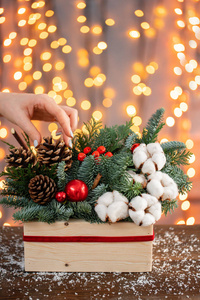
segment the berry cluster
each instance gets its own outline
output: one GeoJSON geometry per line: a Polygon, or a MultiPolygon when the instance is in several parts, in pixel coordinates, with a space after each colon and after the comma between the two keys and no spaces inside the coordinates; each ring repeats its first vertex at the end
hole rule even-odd
{"type": "MultiPolygon", "coordinates": [[[[97,158],[102,154],[104,154],[104,156],[111,157],[114,155],[110,152],[106,152],[106,148],[103,146],[99,146],[96,151],[95,151],[91,154],[96,158],[97,158]]],[[[83,161],[85,158],[88,153],[89,155],[92,150],[91,147],[85,147],[83,151],[78,154],[78,159],[79,161],[83,161]]]]}

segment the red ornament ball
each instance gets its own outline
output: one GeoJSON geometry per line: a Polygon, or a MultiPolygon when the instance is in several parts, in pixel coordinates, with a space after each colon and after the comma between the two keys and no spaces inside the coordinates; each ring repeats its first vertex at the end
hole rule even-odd
{"type": "Polygon", "coordinates": [[[100,155],[101,154],[97,151],[95,151],[91,154],[96,158],[98,158],[100,155]]]}
{"type": "Polygon", "coordinates": [[[84,151],[85,154],[89,154],[91,151],[92,150],[91,147],[85,147],[83,151],[84,151]]]}
{"type": "Polygon", "coordinates": [[[67,199],[72,202],[79,202],[83,201],[87,198],[88,194],[88,188],[86,184],[83,181],[75,179],[76,180],[70,180],[72,181],[68,182],[65,188],[66,196],[67,194],[67,199]]]}
{"type": "Polygon", "coordinates": [[[133,154],[133,152],[140,144],[141,143],[137,143],[133,144],[133,146],[131,147],[131,151],[133,154]]]}
{"type": "Polygon", "coordinates": [[[57,192],[55,197],[58,202],[64,202],[66,200],[66,196],[67,196],[65,192],[61,191],[63,192],[57,192]]]}
{"type": "Polygon", "coordinates": [[[110,157],[114,156],[113,155],[111,152],[107,152],[105,155],[105,156],[110,157]]]}
{"type": "Polygon", "coordinates": [[[78,155],[78,159],[79,161],[83,161],[85,159],[86,155],[85,153],[79,153],[78,155]]]}
{"type": "Polygon", "coordinates": [[[99,146],[97,149],[97,150],[100,154],[104,154],[106,150],[107,149],[103,146],[99,146]]]}

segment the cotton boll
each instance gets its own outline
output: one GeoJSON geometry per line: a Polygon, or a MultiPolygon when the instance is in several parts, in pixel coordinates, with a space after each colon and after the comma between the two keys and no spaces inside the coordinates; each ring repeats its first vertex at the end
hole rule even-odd
{"type": "Polygon", "coordinates": [[[148,193],[157,198],[158,199],[160,199],[163,194],[164,190],[163,186],[161,185],[160,181],[156,180],[157,179],[152,179],[147,185],[147,189],[148,193]]]}
{"type": "Polygon", "coordinates": [[[174,192],[172,187],[166,187],[165,186],[163,195],[162,200],[170,200],[174,199],[174,192]]]}
{"type": "Polygon", "coordinates": [[[134,172],[130,170],[129,172],[128,170],[128,172],[132,178],[133,180],[133,182],[138,182],[142,184],[143,188],[145,188],[147,183],[147,181],[144,175],[142,174],[137,174],[134,172]]]}
{"type": "Polygon", "coordinates": [[[157,203],[156,203],[150,207],[149,206],[148,212],[154,216],[156,222],[157,221],[161,218],[161,216],[162,211],[161,204],[158,200],[157,203]]]}
{"type": "Polygon", "coordinates": [[[163,185],[164,186],[168,186],[175,183],[173,179],[167,174],[166,173],[162,173],[162,177],[161,182],[163,185]]]}
{"type": "Polygon", "coordinates": [[[149,226],[155,223],[155,219],[154,216],[149,213],[147,213],[143,216],[145,217],[143,218],[141,226],[149,226]]]}
{"type": "Polygon", "coordinates": [[[145,214],[143,210],[134,211],[130,209],[129,210],[129,215],[132,220],[135,224],[139,226],[143,219],[145,214]]]}
{"type": "Polygon", "coordinates": [[[146,160],[142,167],[142,173],[147,174],[148,174],[148,175],[153,173],[156,172],[155,164],[153,162],[151,158],[150,158],[146,160]]]}
{"type": "Polygon", "coordinates": [[[95,206],[95,210],[98,216],[101,220],[105,222],[107,217],[107,208],[106,206],[102,204],[99,204],[95,206]]]}
{"type": "MultiPolygon", "coordinates": [[[[141,167],[147,159],[148,158],[147,154],[143,151],[138,151],[135,153],[133,153],[133,162],[135,166],[137,169],[141,168],[141,167]]],[[[137,148],[139,148],[138,146],[137,148]]]]}
{"type": "Polygon", "coordinates": [[[141,195],[147,202],[147,206],[149,207],[157,203],[158,201],[159,200],[155,197],[151,195],[147,194],[141,194],[141,195]]]}
{"type": "Polygon", "coordinates": [[[127,198],[117,191],[115,189],[113,192],[113,198],[114,202],[120,201],[125,203],[128,204],[128,202],[129,202],[127,198]]]}
{"type": "Polygon", "coordinates": [[[146,153],[148,157],[147,145],[143,143],[139,145],[139,146],[134,149],[133,154],[137,152],[141,152],[141,151],[146,153]]]}
{"type": "Polygon", "coordinates": [[[162,172],[158,171],[148,176],[148,180],[150,180],[154,179],[160,181],[162,180],[163,174],[162,172]]]}
{"type": "Polygon", "coordinates": [[[109,206],[113,201],[113,193],[111,192],[107,192],[103,194],[103,195],[98,198],[97,202],[98,204],[102,204],[106,206],[109,206]]]}
{"type": "Polygon", "coordinates": [[[155,164],[157,168],[157,170],[161,170],[164,166],[166,162],[166,158],[164,153],[155,153],[154,155],[153,153],[152,160],[155,164]]]}
{"type": "Polygon", "coordinates": [[[108,207],[107,212],[108,217],[111,222],[114,223],[120,220],[124,219],[128,217],[128,205],[126,203],[118,201],[117,201],[115,202],[114,202],[108,207]]]}
{"type": "Polygon", "coordinates": [[[141,210],[145,210],[147,207],[147,201],[143,198],[139,196],[137,196],[131,200],[129,204],[129,207],[135,209],[136,211],[141,210]]]}
{"type": "Polygon", "coordinates": [[[155,153],[159,153],[163,152],[163,150],[159,143],[151,143],[147,145],[147,150],[151,156],[155,153]]]}

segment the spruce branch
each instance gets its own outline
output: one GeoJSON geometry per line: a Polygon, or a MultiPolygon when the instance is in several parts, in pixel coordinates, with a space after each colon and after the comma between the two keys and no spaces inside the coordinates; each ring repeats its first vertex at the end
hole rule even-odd
{"type": "Polygon", "coordinates": [[[134,131],[132,134],[127,137],[129,138],[127,138],[125,143],[125,147],[130,150],[132,147],[134,143],[136,143],[139,137],[138,136],[134,131]]]}
{"type": "Polygon", "coordinates": [[[172,165],[179,165],[177,166],[185,165],[189,165],[189,160],[192,155],[192,153],[186,150],[174,150],[176,151],[169,152],[166,154],[167,162],[172,165]]]}
{"type": "Polygon", "coordinates": [[[32,151],[31,147],[30,140],[29,136],[24,132],[23,131],[22,135],[29,149],[32,151]]]}
{"type": "Polygon", "coordinates": [[[161,146],[162,147],[164,152],[166,153],[170,153],[177,150],[177,151],[184,150],[186,147],[184,143],[176,141],[170,141],[168,142],[162,143],[161,146]]]}
{"type": "Polygon", "coordinates": [[[96,177],[96,164],[94,156],[90,155],[91,156],[87,156],[81,164],[78,171],[77,175],[77,179],[81,180],[85,182],[89,189],[91,188],[94,182],[94,177],[96,177]]]}
{"type": "Polygon", "coordinates": [[[106,192],[108,191],[108,186],[103,183],[101,184],[100,184],[94,189],[90,191],[89,192],[88,196],[86,200],[89,204],[93,205],[95,204],[97,199],[106,192]]]}
{"type": "Polygon", "coordinates": [[[65,172],[65,165],[66,167],[65,161],[60,161],[62,162],[58,163],[57,169],[58,187],[60,191],[63,191],[65,188],[67,181],[67,174],[65,172]]]}
{"type": "Polygon", "coordinates": [[[175,209],[178,207],[177,200],[175,199],[173,200],[165,200],[161,202],[162,207],[162,211],[165,215],[166,216],[169,211],[170,215],[174,210],[175,209]]]}

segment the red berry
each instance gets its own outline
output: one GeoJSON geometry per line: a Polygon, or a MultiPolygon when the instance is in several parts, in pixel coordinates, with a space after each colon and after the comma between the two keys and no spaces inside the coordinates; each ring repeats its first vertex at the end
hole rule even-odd
{"type": "Polygon", "coordinates": [[[141,144],[138,143],[137,143],[133,144],[133,146],[131,147],[131,151],[133,154],[133,151],[141,144]]]}
{"type": "Polygon", "coordinates": [[[79,161],[83,161],[85,159],[86,155],[85,153],[79,153],[78,155],[78,159],[79,161]]]}
{"type": "Polygon", "coordinates": [[[111,152],[107,152],[105,155],[105,156],[110,157],[114,156],[113,155],[111,152]]]}
{"type": "Polygon", "coordinates": [[[62,191],[63,192],[57,192],[55,197],[58,202],[64,202],[66,199],[66,193],[62,191]]]}
{"type": "Polygon", "coordinates": [[[98,158],[100,155],[101,154],[97,151],[95,151],[91,154],[96,158],[98,158]]]}
{"type": "Polygon", "coordinates": [[[97,149],[97,150],[100,154],[104,154],[106,150],[107,149],[103,146],[99,146],[97,149]]]}
{"type": "Polygon", "coordinates": [[[92,149],[90,148],[92,147],[85,147],[83,151],[84,151],[85,155],[86,154],[90,153],[92,149]]]}

